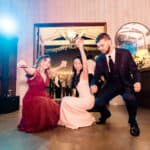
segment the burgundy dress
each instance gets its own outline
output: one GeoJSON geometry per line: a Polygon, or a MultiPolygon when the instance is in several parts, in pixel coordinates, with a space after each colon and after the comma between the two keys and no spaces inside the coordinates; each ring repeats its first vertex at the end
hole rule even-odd
{"type": "Polygon", "coordinates": [[[29,132],[35,132],[43,130],[54,127],[56,126],[59,119],[59,115],[60,107],[50,96],[47,92],[45,88],[49,81],[48,76],[45,83],[39,72],[37,71],[34,79],[30,80],[29,78],[27,81],[29,87],[28,90],[23,99],[23,103],[22,118],[18,126],[18,129],[22,131],[29,132]]]}

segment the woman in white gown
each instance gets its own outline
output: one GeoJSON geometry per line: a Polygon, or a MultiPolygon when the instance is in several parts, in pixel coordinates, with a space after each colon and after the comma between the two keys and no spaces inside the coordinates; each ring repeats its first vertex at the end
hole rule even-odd
{"type": "Polygon", "coordinates": [[[79,97],[67,96],[63,98],[62,99],[60,110],[60,118],[58,122],[58,125],[61,125],[72,129],[76,129],[80,127],[91,126],[95,121],[95,119],[93,115],[86,110],[88,110],[92,108],[94,106],[95,100],[94,96],[91,94],[88,81],[88,72],[87,59],[84,50],[83,45],[83,41],[80,37],[76,42],[76,44],[80,51],[81,57],[82,58],[78,57],[74,58],[73,64],[73,68],[74,74],[73,81],[79,94],[79,97]]]}

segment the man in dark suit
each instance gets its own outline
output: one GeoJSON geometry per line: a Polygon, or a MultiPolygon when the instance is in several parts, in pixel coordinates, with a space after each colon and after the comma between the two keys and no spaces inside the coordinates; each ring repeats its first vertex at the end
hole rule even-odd
{"type": "Polygon", "coordinates": [[[132,136],[137,136],[140,134],[140,130],[137,123],[136,119],[137,109],[137,101],[135,96],[135,92],[140,92],[141,88],[140,78],[140,74],[134,61],[129,51],[124,49],[113,48],[112,46],[112,42],[110,36],[106,33],[101,33],[101,34],[97,36],[96,41],[97,46],[101,53],[97,59],[96,61],[96,65],[94,77],[91,82],[91,89],[92,93],[96,93],[98,88],[96,85],[101,76],[105,76],[106,82],[102,89],[100,89],[96,95],[96,97],[95,108],[100,112],[101,116],[98,121],[97,124],[104,124],[105,122],[111,115],[110,111],[108,110],[106,106],[109,101],[114,97],[120,94],[123,98],[125,100],[127,109],[129,116],[130,132],[132,136]]]}

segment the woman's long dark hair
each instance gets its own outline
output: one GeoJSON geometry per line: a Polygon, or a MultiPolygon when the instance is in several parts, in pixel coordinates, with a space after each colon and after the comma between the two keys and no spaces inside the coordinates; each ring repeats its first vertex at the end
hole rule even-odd
{"type": "MultiPolygon", "coordinates": [[[[78,75],[77,72],[75,68],[74,69],[74,64],[72,70],[73,71],[72,84],[72,88],[76,88],[77,85],[79,81],[81,73],[83,70],[82,68],[80,71],[78,75]]],[[[82,65],[82,60],[80,56],[77,56],[73,58],[73,63],[75,59],[79,59],[82,65]]]]}

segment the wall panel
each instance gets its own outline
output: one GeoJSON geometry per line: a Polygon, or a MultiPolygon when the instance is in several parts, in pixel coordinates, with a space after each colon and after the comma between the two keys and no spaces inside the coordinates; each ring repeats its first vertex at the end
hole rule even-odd
{"type": "MultiPolygon", "coordinates": [[[[142,23],[146,25],[150,28],[150,17],[148,17],[149,10],[150,6],[150,1],[148,0],[91,0],[34,0],[0,0],[0,15],[8,13],[14,16],[18,22],[19,27],[18,28],[19,46],[18,55],[18,59],[25,59],[32,66],[33,56],[33,23],[39,23],[50,22],[48,23],[57,22],[107,22],[107,29],[111,36],[114,37],[116,32],[120,26],[128,22],[138,22],[142,23]]],[[[17,78],[17,94],[23,96],[26,88],[25,81],[24,72],[18,69],[17,78]]]]}

